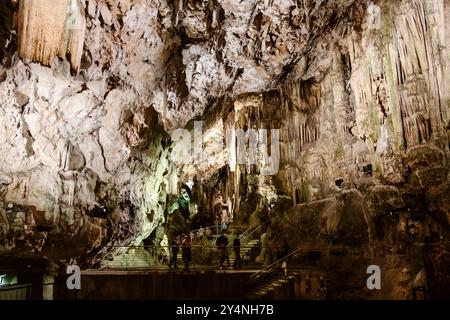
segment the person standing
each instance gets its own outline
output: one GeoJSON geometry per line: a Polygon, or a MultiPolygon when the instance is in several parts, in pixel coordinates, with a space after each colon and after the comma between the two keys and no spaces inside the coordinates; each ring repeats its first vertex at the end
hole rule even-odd
{"type": "Polygon", "coordinates": [[[243,260],[243,264],[244,264],[248,266],[250,262],[250,254],[251,253],[247,252],[244,255],[243,260]]]}
{"type": "Polygon", "coordinates": [[[201,240],[203,239],[204,234],[204,230],[202,226],[200,226],[200,229],[198,231],[198,239],[201,240]]]}
{"type": "Polygon", "coordinates": [[[216,246],[218,251],[219,257],[220,268],[222,271],[224,263],[227,257],[227,252],[228,240],[224,233],[224,231],[222,231],[221,235],[217,238],[216,242],[216,246]]]}
{"type": "Polygon", "coordinates": [[[182,243],[181,242],[182,247],[182,256],[184,264],[184,270],[189,270],[189,264],[191,260],[192,256],[191,251],[191,239],[189,235],[184,233],[182,243]]]}
{"type": "Polygon", "coordinates": [[[170,269],[173,264],[174,266],[174,268],[177,269],[177,256],[179,252],[179,243],[178,239],[174,239],[172,243],[171,250],[172,255],[171,258],[169,265],[169,267],[170,269]]]}
{"type": "Polygon", "coordinates": [[[240,252],[241,245],[239,235],[236,235],[236,236],[233,242],[233,248],[235,255],[235,259],[233,267],[236,269],[237,268],[239,268],[239,270],[242,266],[240,252]]]}
{"type": "Polygon", "coordinates": [[[288,263],[286,258],[281,264],[281,266],[283,273],[284,277],[287,278],[288,276],[288,263]]]}

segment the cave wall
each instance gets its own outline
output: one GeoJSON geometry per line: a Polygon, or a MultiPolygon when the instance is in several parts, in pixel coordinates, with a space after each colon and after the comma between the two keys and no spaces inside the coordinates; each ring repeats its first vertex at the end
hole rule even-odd
{"type": "Polygon", "coordinates": [[[47,260],[53,264],[65,264],[71,261],[89,266],[98,262],[105,253],[113,250],[114,246],[138,243],[150,233],[160,221],[164,204],[157,199],[161,187],[163,194],[171,187],[162,187],[162,181],[174,180],[163,173],[173,171],[161,150],[161,140],[166,139],[149,96],[164,72],[164,67],[178,38],[166,29],[169,4],[147,1],[132,2],[122,1],[117,6],[107,1],[60,1],[53,7],[53,1],[30,1],[2,1],[2,15],[9,18],[2,21],[2,60],[0,88],[0,116],[2,160],[0,165],[1,223],[0,251],[4,254],[47,260]],[[77,24],[73,25],[74,14],[79,14],[77,24]]]}
{"type": "Polygon", "coordinates": [[[194,181],[195,204],[208,215],[214,210],[217,191],[238,224],[264,224],[264,244],[279,244],[287,234],[290,247],[340,244],[364,247],[364,260],[382,265],[395,289],[389,297],[408,297],[409,288],[422,271],[413,242],[448,238],[449,219],[449,66],[448,31],[450,3],[445,0],[374,1],[381,8],[380,29],[372,27],[368,1],[214,0],[207,1],[103,0],[58,1],[54,9],[51,1],[25,0],[1,2],[0,59],[0,254],[35,258],[66,264],[72,260],[93,265],[119,245],[138,244],[157,230],[159,243],[168,202],[181,183],[194,181]],[[252,165],[227,166],[225,154],[207,146],[224,143],[226,130],[232,128],[280,129],[280,167],[274,175],[261,175],[259,166],[252,165]],[[199,164],[193,156],[178,161],[173,155],[186,141],[173,139],[173,130],[183,128],[194,131],[194,120],[204,120],[205,160],[199,164]],[[74,15],[81,28],[73,28],[74,15]]]}
{"type": "MultiPolygon", "coordinates": [[[[377,264],[382,267],[386,289],[381,293],[360,292],[361,295],[382,298],[411,298],[411,287],[425,284],[423,244],[448,239],[450,216],[448,207],[449,115],[448,47],[445,30],[449,14],[449,3],[444,1],[403,1],[396,4],[386,1],[377,2],[381,9],[381,29],[370,29],[367,16],[343,37],[321,44],[325,53],[318,64],[326,65],[323,72],[305,73],[299,78],[287,77],[276,90],[241,95],[219,101],[216,124],[220,121],[224,137],[227,128],[280,129],[280,169],[274,176],[261,175],[260,167],[253,165],[241,165],[232,170],[222,169],[219,175],[207,180],[205,198],[217,190],[230,199],[236,220],[245,223],[262,224],[267,232],[261,239],[264,245],[281,245],[286,238],[291,248],[306,247],[312,248],[343,245],[351,249],[362,248],[359,265],[377,264]]],[[[260,259],[268,263],[274,259],[276,253],[264,251],[260,259]]],[[[440,279],[448,280],[443,270],[440,279]]],[[[349,258],[348,270],[353,269],[349,258]]]]}

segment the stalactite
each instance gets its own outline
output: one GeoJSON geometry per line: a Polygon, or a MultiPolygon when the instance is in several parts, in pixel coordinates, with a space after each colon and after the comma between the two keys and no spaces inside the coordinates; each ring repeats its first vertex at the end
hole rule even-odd
{"type": "Polygon", "coordinates": [[[408,147],[427,142],[434,133],[442,135],[442,113],[439,106],[441,101],[440,92],[443,83],[441,74],[437,70],[435,65],[440,64],[439,59],[434,58],[440,53],[432,52],[438,39],[434,40],[430,21],[440,14],[436,12],[435,7],[439,1],[431,2],[415,0],[408,3],[404,3],[398,8],[402,15],[397,16],[395,22],[394,49],[397,53],[394,57],[396,80],[400,90],[398,103],[400,107],[405,133],[405,143],[408,147]]]}
{"type": "Polygon", "coordinates": [[[65,0],[56,2],[47,0],[25,0],[19,2],[19,57],[26,58],[40,62],[46,65],[50,65],[55,57],[65,58],[70,55],[72,66],[76,71],[80,67],[86,27],[84,13],[77,1],[65,0]],[[52,8],[51,15],[48,8],[52,8]]]}

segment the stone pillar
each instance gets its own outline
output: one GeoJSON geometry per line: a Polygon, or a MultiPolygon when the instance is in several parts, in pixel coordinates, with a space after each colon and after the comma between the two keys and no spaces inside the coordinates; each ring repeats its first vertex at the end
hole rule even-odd
{"type": "Polygon", "coordinates": [[[48,275],[44,275],[43,278],[43,290],[42,294],[43,296],[43,300],[53,300],[54,296],[54,284],[53,284],[55,281],[54,276],[48,275]]]}

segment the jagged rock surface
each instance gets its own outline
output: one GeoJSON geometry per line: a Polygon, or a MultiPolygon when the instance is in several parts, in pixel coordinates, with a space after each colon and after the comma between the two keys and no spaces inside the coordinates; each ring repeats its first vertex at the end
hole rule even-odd
{"type": "Polygon", "coordinates": [[[449,32],[450,3],[440,0],[375,1],[381,9],[381,29],[371,28],[368,1],[214,0],[207,1],[105,0],[58,1],[57,13],[66,9],[81,27],[62,32],[68,37],[54,37],[67,26],[67,20],[39,18],[53,2],[44,0],[37,8],[32,6],[33,0],[5,1],[1,3],[0,56],[0,254],[39,258],[64,265],[72,260],[89,266],[101,260],[116,245],[138,243],[154,232],[161,234],[168,198],[176,193],[179,182],[195,181],[196,201],[201,213],[214,211],[213,195],[220,191],[236,221],[264,224],[266,243],[279,243],[283,235],[302,234],[288,239],[292,247],[335,243],[363,245],[365,259],[375,261],[387,269],[387,278],[401,281],[402,285],[386,297],[409,297],[406,290],[420,270],[414,269],[416,256],[409,249],[413,241],[421,242],[432,232],[444,237],[449,231],[449,97],[450,87],[449,32]],[[257,128],[280,129],[280,168],[273,176],[262,176],[256,167],[241,165],[229,170],[224,152],[216,154],[206,146],[223,143],[228,128],[257,128]],[[170,133],[179,128],[192,129],[194,119],[204,119],[205,162],[196,163],[193,156],[176,163],[173,154],[183,142],[171,141],[170,133]]]}

